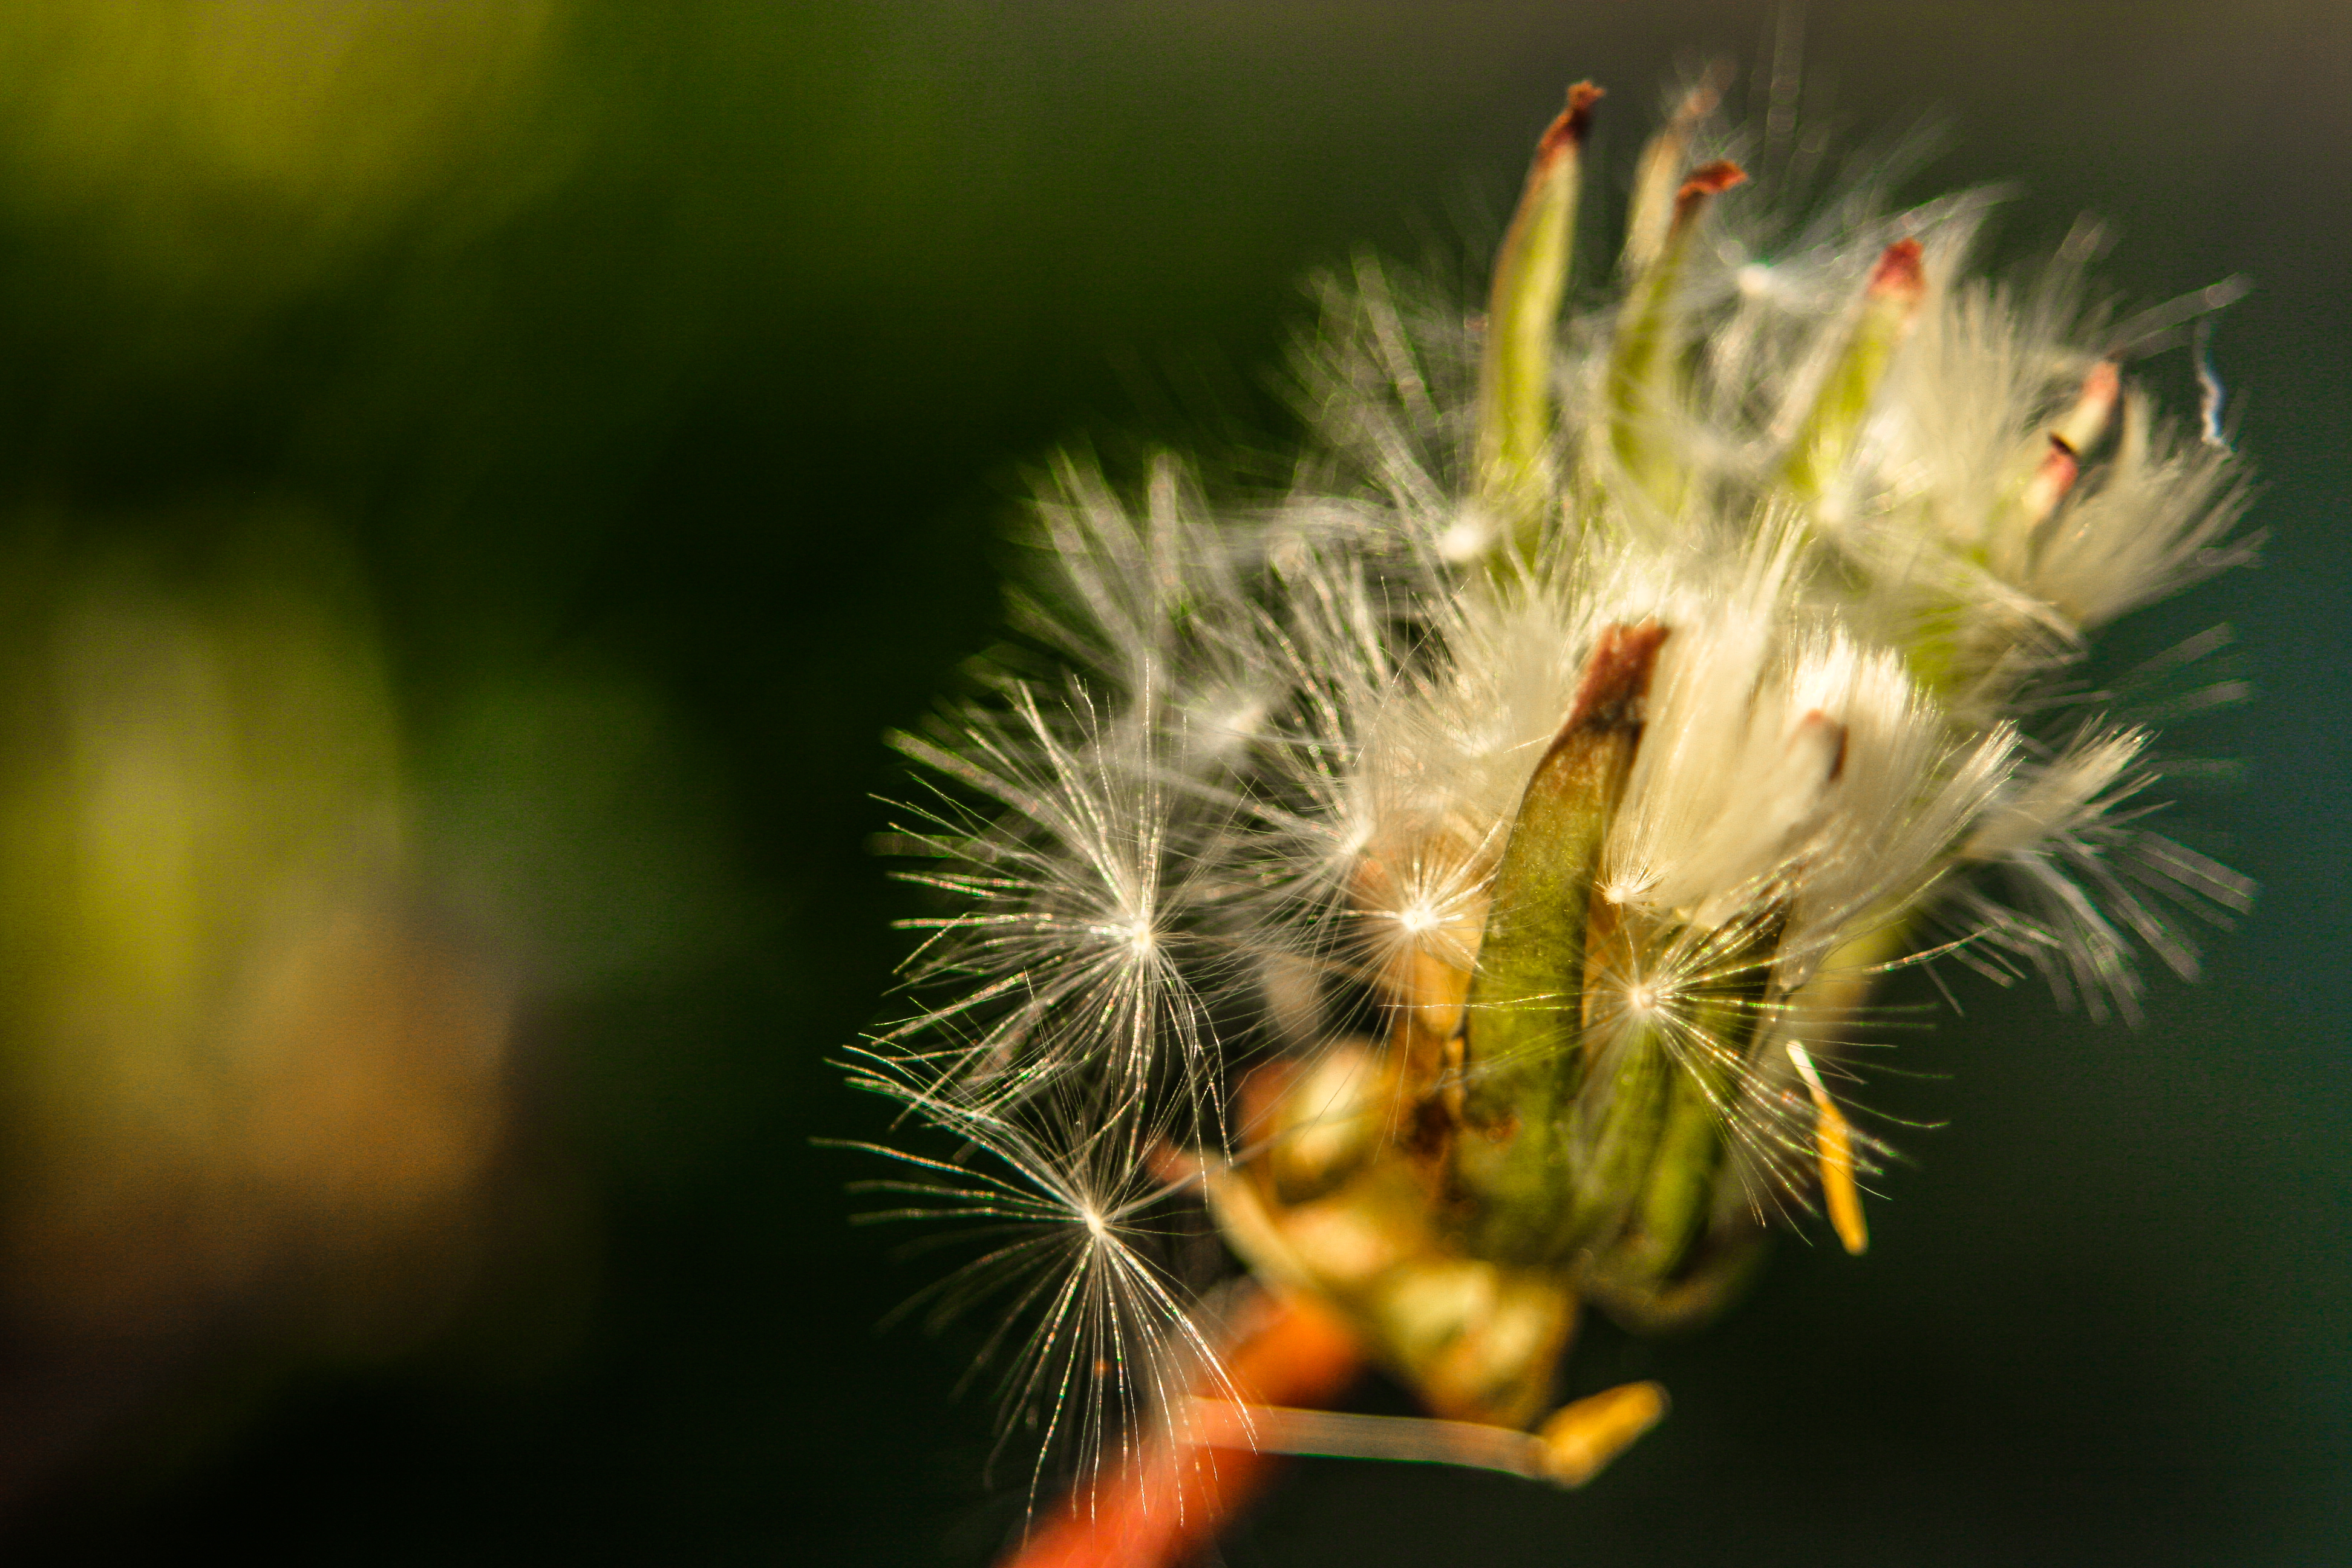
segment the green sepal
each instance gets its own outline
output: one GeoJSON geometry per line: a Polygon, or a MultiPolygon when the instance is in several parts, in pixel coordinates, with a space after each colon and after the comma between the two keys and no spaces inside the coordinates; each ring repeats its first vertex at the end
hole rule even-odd
{"type": "Polygon", "coordinates": [[[1522,196],[1496,258],[1481,366],[1475,462],[1477,499],[1522,556],[1531,558],[1554,493],[1552,368],[1559,319],[1572,253],[1574,223],[1580,182],[1580,153],[1591,109],[1602,92],[1588,81],[1570,89],[1567,106],[1541,138],[1522,196]]]}
{"type": "Polygon", "coordinates": [[[1819,500],[1852,449],[1890,363],[1916,318],[1925,291],[1919,242],[1904,238],[1888,247],[1872,271],[1861,310],[1790,446],[1780,487],[1805,502],[1819,500]]]}
{"type": "Polygon", "coordinates": [[[1681,335],[1675,302],[1698,222],[1712,197],[1745,180],[1745,173],[1729,162],[1716,162],[1694,170],[1680,187],[1664,241],[1633,283],[1622,310],[1606,371],[1610,446],[1617,461],[1657,507],[1671,511],[1677,501],[1682,473],[1663,425],[1676,401],[1681,335]]]}
{"type": "Polygon", "coordinates": [[[1646,625],[1604,629],[1590,659],[1571,717],[1530,777],[1500,862],[1468,1005],[1459,1128],[1452,1144],[1451,1172],[1465,1247],[1475,1255],[1509,1262],[1549,1262],[1562,1259],[1574,1219],[1571,1114],[1583,1070],[1581,1041],[1587,926],[1594,872],[1638,742],[1649,674],[1664,629],[1646,625]]]}
{"type": "Polygon", "coordinates": [[[1622,268],[1628,278],[1638,277],[1661,252],[1670,229],[1678,189],[1687,164],[1689,147],[1703,122],[1714,110],[1732,73],[1720,62],[1707,68],[1692,86],[1664,126],[1646,142],[1637,161],[1621,258],[1622,268]]]}

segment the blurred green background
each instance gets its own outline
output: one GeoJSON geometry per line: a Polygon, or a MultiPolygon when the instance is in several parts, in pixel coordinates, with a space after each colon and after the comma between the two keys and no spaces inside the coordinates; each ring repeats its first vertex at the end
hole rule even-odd
{"type": "MultiPolygon", "coordinates": [[[[0,1163],[0,1548],[12,1561],[672,1562],[982,1563],[1018,1522],[1019,1465],[986,1487],[990,1401],[950,1395],[971,1341],[875,1326],[937,1268],[845,1222],[856,1161],[808,1142],[879,1127],[824,1060],[877,1018],[912,899],[866,851],[897,773],[879,734],[915,720],[995,636],[1025,475],[1058,445],[1093,448],[1119,474],[1157,445],[1276,454],[1292,433],[1273,380],[1307,272],[1357,246],[1482,261],[1534,136],[1576,76],[1610,86],[1598,153],[1620,192],[1658,89],[1678,67],[1769,57],[1774,5],[1177,0],[637,5],[593,0],[15,0],[0,16],[0,806],[6,1138],[0,1163]]],[[[1744,1311],[1703,1339],[1656,1347],[1591,1332],[1576,1382],[1663,1376],[1673,1418],[1584,1495],[1443,1471],[1305,1463],[1223,1548],[1231,1563],[2319,1562],[2352,1557],[2352,1083],[2345,1074],[2347,404],[2352,12],[2336,0],[1814,3],[1802,18],[1809,107],[1855,145],[1932,120],[1953,135],[1915,192],[2014,178],[1996,254],[2046,250],[2086,211],[2118,236],[2103,276],[2138,305],[2247,273],[2212,342],[2261,478],[2266,561],[2118,627],[2093,676],[2106,680],[2221,620],[2238,635],[2218,667],[2260,699],[2179,726],[2179,751],[2242,762],[2184,782],[2180,832],[2261,879],[2263,900],[2194,988],[2160,979],[2138,1029],[2055,1013],[2041,991],[1955,981],[1965,1012],[1906,1042],[1887,1102],[1919,1120],[1864,1260],[1790,1245],[1744,1311]]],[[[2179,353],[2146,367],[2178,408],[2194,395],[2179,353]]]]}

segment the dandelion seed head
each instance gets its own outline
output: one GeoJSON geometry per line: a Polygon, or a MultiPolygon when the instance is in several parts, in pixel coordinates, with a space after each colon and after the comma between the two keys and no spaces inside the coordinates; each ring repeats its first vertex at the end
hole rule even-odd
{"type": "MultiPolygon", "coordinates": [[[[1311,437],[1285,490],[1220,508],[1178,458],[1156,458],[1127,494],[1075,459],[1057,464],[1038,500],[1035,540],[1049,567],[1013,606],[1031,649],[903,747],[930,779],[904,831],[940,903],[906,972],[912,1012],[873,1045],[860,1080],[965,1151],[922,1165],[936,1204],[1019,1230],[950,1296],[1010,1289],[1007,1397],[1101,1451],[1170,1411],[1215,1354],[1199,1283],[1167,1261],[1162,1223],[1187,1184],[1155,1174],[1177,1150],[1198,1175],[1265,1158],[1230,1101],[1266,1058],[1358,1064],[1419,1050],[1457,1097],[1521,1068],[1576,1065],[1556,1156],[1570,1213],[1622,1214],[1644,1194],[1591,1190],[1637,1170],[1607,1087],[1643,1083],[1699,1109],[1722,1158],[1699,1226],[1801,1215],[1822,1190],[1823,1103],[1844,1095],[1872,1022],[1862,1002],[1878,971],[1925,952],[2007,977],[2038,969],[2061,998],[2130,1017],[2143,1005],[2143,960],[2195,972],[2181,917],[2225,921],[2252,894],[2245,879],[2144,825],[2158,779],[2150,730],[2073,706],[2071,732],[2050,731],[2065,671],[2105,622],[2247,557],[2243,466],[2209,430],[2168,425],[2133,374],[2133,354],[2222,300],[2211,290],[2117,324],[2084,280],[2081,246],[2028,286],[1972,279],[1969,258],[1992,191],[1895,205],[1901,160],[1811,203],[1732,187],[1709,89],[1685,97],[1668,152],[1706,178],[1638,186],[1613,295],[1568,307],[1517,382],[1493,370],[1511,312],[1363,257],[1322,279],[1293,371],[1311,437]],[[1584,857],[1547,896],[1585,921],[1549,976],[1498,1003],[1496,947],[1527,915],[1496,891],[1551,757],[1601,755],[1548,831],[1584,857]],[[1515,1007],[1532,1046],[1476,1067],[1482,1044],[1515,1007]]],[[[1866,1175],[1885,1147],[1839,1121],[1842,1156],[1866,1175]]],[[[1390,1117],[1397,1128],[1470,1114],[1440,1096],[1390,1117]]],[[[1395,1256],[1397,1237],[1357,1223],[1363,1258],[1395,1256]]]]}

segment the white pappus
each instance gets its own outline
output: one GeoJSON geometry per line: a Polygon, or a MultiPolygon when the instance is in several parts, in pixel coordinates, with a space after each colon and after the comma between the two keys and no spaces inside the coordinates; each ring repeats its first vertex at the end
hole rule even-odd
{"type": "MultiPolygon", "coordinates": [[[[1176,459],[1160,458],[1131,503],[1083,465],[1062,463],[1037,510],[1055,573],[1022,613],[1063,674],[1013,674],[901,745],[932,781],[904,831],[944,902],[907,971],[917,1010],[863,1048],[853,1077],[936,1132],[896,1186],[1010,1227],[950,1295],[1003,1286],[1034,1321],[1013,1331],[1008,1390],[1099,1455],[1191,1407],[1223,1332],[1162,1235],[1161,1217],[1297,1130],[1242,1087],[1263,1062],[1375,1061],[1375,1131],[1428,1173],[1431,1243],[1639,1318],[1707,1243],[1664,1239],[1657,1188],[1606,1191],[1622,1129],[1584,1077],[1557,1154],[1566,1240],[1491,1242],[1461,1205],[1523,1202],[1434,1147],[1478,1124],[1481,1074],[1526,1071],[1530,1049],[1614,1061],[1654,1039],[1665,1081],[1695,1084],[1726,1153],[1700,1156],[1689,1238],[1828,1210],[1859,1250],[1855,1180],[1880,1147],[1839,1113],[1871,978],[1930,949],[2002,974],[2029,964],[2095,1011],[2138,1007],[2137,952],[2192,973],[2178,915],[2242,910],[2250,884],[2147,827],[2149,733],[2079,707],[2051,734],[2044,694],[2104,622],[2245,557],[2242,471],[2226,444],[2159,417],[2071,258],[2021,289],[1967,275],[1983,195],[1895,208],[1870,184],[1794,218],[1745,182],[1710,79],[1677,97],[1635,173],[1622,251],[1569,287],[1583,132],[1599,93],[1580,88],[1543,142],[1482,313],[1366,259],[1328,280],[1297,363],[1310,439],[1289,493],[1247,508],[1213,505],[1176,459]],[[1491,952],[1524,915],[1498,905],[1538,784],[1579,725],[1621,737],[1618,771],[1587,792],[1598,828],[1572,889],[1580,951],[1556,993],[1504,992],[1491,952]],[[1541,1006],[1560,1043],[1481,1058],[1481,1020],[1541,1006]]],[[[1250,1268],[1328,1291],[1393,1366],[1427,1373],[1344,1268],[1225,1226],[1250,1268]]]]}

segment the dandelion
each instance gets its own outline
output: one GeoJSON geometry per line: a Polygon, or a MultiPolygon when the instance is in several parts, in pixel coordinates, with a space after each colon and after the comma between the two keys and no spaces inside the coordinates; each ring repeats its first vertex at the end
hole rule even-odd
{"type": "Polygon", "coordinates": [[[2137,1012],[2144,955],[2193,974],[2182,915],[2222,920],[2247,903],[2245,880],[2150,829],[2150,732],[2065,700],[2064,674],[2105,622],[2247,556],[2231,531],[2247,497],[2198,340],[2206,408],[2187,435],[2158,416],[2129,363],[2221,296],[2116,324],[2090,300],[2074,255],[2023,289],[1968,275],[1981,195],[1893,208],[1872,185],[1793,220],[1748,185],[1710,76],[1682,95],[1638,162],[1622,250],[1570,290],[1586,130],[1602,94],[1580,84],[1541,141],[1480,315],[1364,259],[1321,289],[1322,318],[1298,359],[1312,444],[1275,503],[1219,512],[1164,458],[1132,507],[1079,466],[1059,468],[1039,515],[1060,578],[1024,607],[1028,632],[1067,661],[1058,677],[1012,673],[903,747],[932,780],[905,837],[945,899],[908,972],[915,1012],[864,1051],[854,1077],[941,1138],[938,1152],[900,1152],[910,1212],[988,1221],[991,1249],[936,1299],[1008,1291],[998,1333],[1008,1401],[1079,1452],[1073,1500],[1026,1546],[1027,1563],[1171,1562],[1216,1527],[1274,1450],[1451,1461],[1580,1485],[1664,1414],[1664,1391],[1642,1383],[1552,1410],[1555,1376],[1587,1307],[1640,1332],[1698,1322],[1727,1302],[1774,1227],[1823,1226],[1855,1254],[1868,1244],[1864,1189],[1887,1152],[1856,1105],[1870,989],[1888,968],[1947,955],[2004,978],[2029,965],[2094,1012],[2137,1012]],[[1404,1382],[1430,1415],[1405,1422],[1320,1411],[1367,1363],[1404,1382]],[[1244,1283],[1196,1278],[1180,1215],[1204,1208],[1244,1283]]]}

